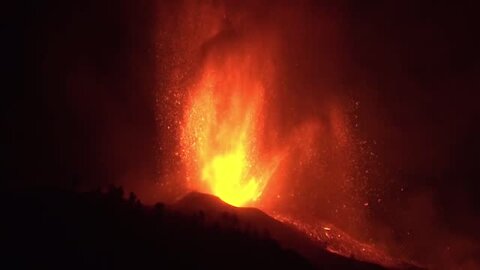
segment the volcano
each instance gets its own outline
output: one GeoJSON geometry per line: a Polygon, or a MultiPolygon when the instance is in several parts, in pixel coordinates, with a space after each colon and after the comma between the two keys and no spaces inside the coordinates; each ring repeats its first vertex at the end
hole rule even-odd
{"type": "Polygon", "coordinates": [[[224,202],[219,198],[213,195],[196,192],[191,192],[170,206],[172,210],[188,216],[200,216],[207,226],[214,226],[223,228],[228,230],[253,231],[271,238],[279,243],[281,247],[298,253],[319,269],[420,269],[413,265],[389,257],[385,254],[375,256],[371,254],[364,255],[356,254],[356,250],[366,251],[364,247],[359,247],[359,243],[350,238],[344,232],[331,226],[327,227],[322,225],[323,229],[337,235],[338,239],[332,238],[328,241],[320,239],[285,221],[281,221],[268,215],[259,209],[251,207],[235,207],[224,202]],[[344,253],[350,252],[350,256],[345,256],[331,247],[342,245],[344,253]]]}
{"type": "Polygon", "coordinates": [[[80,193],[66,190],[46,189],[21,190],[2,197],[10,206],[4,213],[7,234],[4,244],[9,247],[5,254],[6,262],[21,268],[30,268],[41,266],[51,269],[77,268],[82,269],[136,269],[151,268],[152,265],[167,266],[183,269],[224,269],[226,265],[231,269],[244,269],[250,267],[269,269],[405,269],[414,267],[404,264],[386,266],[371,262],[366,262],[352,256],[342,256],[329,251],[326,244],[313,240],[305,234],[291,225],[283,223],[255,208],[241,208],[228,205],[215,196],[195,192],[186,195],[174,204],[166,205],[159,203],[153,206],[146,206],[139,202],[132,192],[127,200],[123,194],[123,188],[111,187],[108,192],[97,191],[80,193]]]}

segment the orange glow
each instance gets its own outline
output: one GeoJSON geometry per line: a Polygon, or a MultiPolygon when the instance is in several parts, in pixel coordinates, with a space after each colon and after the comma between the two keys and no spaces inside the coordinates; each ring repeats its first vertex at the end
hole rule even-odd
{"type": "Polygon", "coordinates": [[[202,180],[200,185],[193,184],[194,188],[214,194],[229,204],[236,206],[250,205],[259,198],[279,163],[279,156],[262,153],[261,137],[263,120],[262,109],[264,105],[264,84],[260,78],[253,58],[243,51],[220,58],[212,58],[207,61],[204,68],[190,93],[190,100],[185,111],[184,126],[182,132],[182,142],[186,155],[187,163],[191,165],[189,176],[194,179],[198,178],[202,180]]]}
{"type": "Polygon", "coordinates": [[[174,1],[174,11],[166,9],[161,26],[159,58],[162,64],[159,74],[161,90],[157,99],[159,124],[162,180],[159,189],[170,202],[191,191],[197,191],[214,195],[229,204],[240,207],[251,206],[258,208],[282,222],[290,224],[327,247],[332,252],[389,265],[388,261],[371,245],[364,245],[361,241],[374,238],[368,218],[377,206],[369,199],[383,196],[381,189],[370,188],[371,181],[378,174],[374,170],[379,163],[367,136],[361,137],[365,128],[357,118],[362,115],[359,103],[352,95],[358,89],[350,87],[348,75],[344,75],[344,51],[343,27],[335,12],[326,9],[319,14],[306,9],[307,5],[284,5],[282,0],[265,6],[248,1],[174,1]],[[369,208],[364,206],[370,200],[369,208]]]}

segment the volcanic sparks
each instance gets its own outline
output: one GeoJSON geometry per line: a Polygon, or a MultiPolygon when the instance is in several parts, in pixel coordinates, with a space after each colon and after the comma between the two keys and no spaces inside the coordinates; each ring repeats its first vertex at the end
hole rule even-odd
{"type": "Polygon", "coordinates": [[[202,183],[194,188],[212,193],[231,205],[240,206],[251,204],[259,198],[278,164],[279,156],[261,153],[262,110],[265,88],[257,70],[254,59],[242,51],[222,58],[212,58],[207,61],[198,81],[194,84],[191,97],[186,109],[182,139],[183,148],[190,153],[187,158],[193,169],[190,173],[191,178],[200,178],[202,183]]]}

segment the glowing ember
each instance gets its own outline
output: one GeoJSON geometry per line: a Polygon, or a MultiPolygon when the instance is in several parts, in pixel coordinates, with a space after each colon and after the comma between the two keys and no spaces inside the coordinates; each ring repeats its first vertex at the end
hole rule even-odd
{"type": "Polygon", "coordinates": [[[182,143],[186,153],[187,162],[191,166],[189,174],[191,179],[202,179],[202,184],[193,187],[213,194],[219,197],[224,201],[235,206],[242,206],[250,204],[259,198],[278,164],[279,158],[274,155],[262,155],[261,150],[262,107],[264,103],[264,87],[253,61],[249,54],[239,53],[225,57],[211,59],[207,61],[199,79],[191,91],[192,95],[185,112],[185,125],[182,131],[182,143]]]}
{"type": "Polygon", "coordinates": [[[363,261],[370,261],[389,268],[400,269],[407,269],[407,266],[412,266],[416,263],[409,261],[405,261],[391,257],[381,249],[373,244],[362,243],[340,229],[330,224],[327,226],[319,221],[318,224],[313,225],[302,222],[296,219],[292,219],[285,216],[275,215],[276,219],[292,226],[308,235],[312,240],[317,242],[331,252],[347,257],[353,257],[363,261]]]}

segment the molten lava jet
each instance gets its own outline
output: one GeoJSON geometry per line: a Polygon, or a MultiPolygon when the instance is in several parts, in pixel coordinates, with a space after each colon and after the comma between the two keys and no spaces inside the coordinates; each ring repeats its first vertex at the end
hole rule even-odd
{"type": "Polygon", "coordinates": [[[199,190],[216,195],[224,201],[235,206],[242,206],[251,204],[259,198],[279,164],[280,158],[279,154],[263,152],[262,144],[263,108],[265,101],[265,87],[258,69],[260,61],[266,61],[261,58],[253,57],[250,51],[241,48],[240,52],[234,52],[222,57],[212,57],[208,58],[198,80],[190,91],[191,95],[185,111],[184,127],[182,131],[182,146],[189,154],[185,156],[190,167],[190,178],[196,178],[201,179],[201,183],[193,183],[193,187],[199,190]]]}
{"type": "MultiPolygon", "coordinates": [[[[301,5],[295,13],[281,4],[265,14],[248,5],[225,3],[216,5],[208,2],[187,1],[177,7],[178,14],[162,28],[162,38],[169,45],[162,45],[168,60],[162,70],[170,75],[163,79],[168,91],[159,97],[159,113],[162,117],[162,140],[161,151],[170,158],[162,158],[167,183],[162,183],[161,191],[177,200],[192,191],[211,194],[234,207],[253,206],[275,218],[274,224],[280,222],[315,243],[315,248],[384,265],[396,265],[386,254],[370,243],[365,218],[368,209],[365,204],[366,185],[369,173],[363,163],[374,158],[365,141],[355,137],[357,103],[341,90],[342,77],[336,75],[337,63],[330,56],[340,54],[335,38],[336,24],[329,23],[330,17],[304,17],[307,13],[301,5]],[[297,31],[310,25],[312,33],[322,36],[321,42],[312,42],[306,32],[297,31]],[[327,53],[316,54],[320,44],[327,53]]],[[[202,209],[199,201],[193,200],[185,208],[202,209]]],[[[204,211],[208,216],[211,203],[208,198],[204,211]]]]}

